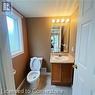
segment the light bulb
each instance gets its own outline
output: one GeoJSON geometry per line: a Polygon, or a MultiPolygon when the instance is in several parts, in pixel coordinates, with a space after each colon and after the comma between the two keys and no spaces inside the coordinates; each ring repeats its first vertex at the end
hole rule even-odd
{"type": "Polygon", "coordinates": [[[55,19],[52,19],[52,23],[55,23],[55,19]]]}
{"type": "Polygon", "coordinates": [[[69,19],[67,19],[66,22],[67,23],[71,20],[69,19]]]}

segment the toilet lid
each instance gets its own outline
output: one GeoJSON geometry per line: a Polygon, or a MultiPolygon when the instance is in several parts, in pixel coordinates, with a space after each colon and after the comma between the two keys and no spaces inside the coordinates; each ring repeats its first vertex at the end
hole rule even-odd
{"type": "Polygon", "coordinates": [[[41,67],[41,65],[40,61],[37,57],[33,57],[32,59],[31,57],[30,65],[30,69],[33,71],[39,71],[41,67]]]}

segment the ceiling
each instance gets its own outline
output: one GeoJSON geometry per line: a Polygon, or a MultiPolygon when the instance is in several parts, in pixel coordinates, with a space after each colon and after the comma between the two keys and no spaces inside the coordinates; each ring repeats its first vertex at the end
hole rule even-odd
{"type": "Polygon", "coordinates": [[[26,17],[49,17],[53,16],[51,17],[58,16],[68,16],[72,15],[73,11],[74,12],[78,5],[78,0],[11,0],[13,7],[15,8],[22,14],[26,17]]]}

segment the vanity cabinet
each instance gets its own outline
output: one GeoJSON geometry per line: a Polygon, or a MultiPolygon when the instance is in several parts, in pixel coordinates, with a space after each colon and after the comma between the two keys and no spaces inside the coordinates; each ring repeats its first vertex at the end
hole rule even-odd
{"type": "Polygon", "coordinates": [[[55,83],[60,83],[61,81],[61,64],[57,65],[59,64],[52,64],[52,74],[51,72],[52,76],[51,75],[52,79],[52,84],[55,83]]]}
{"type": "Polygon", "coordinates": [[[73,82],[73,67],[72,69],[73,63],[52,63],[52,67],[51,76],[51,84],[58,85],[67,86],[71,86],[73,82]]]}

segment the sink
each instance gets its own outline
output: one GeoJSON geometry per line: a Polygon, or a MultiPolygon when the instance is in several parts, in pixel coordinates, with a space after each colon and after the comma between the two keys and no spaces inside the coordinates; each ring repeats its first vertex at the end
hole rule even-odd
{"type": "Polygon", "coordinates": [[[68,56],[53,56],[52,60],[59,61],[67,61],[69,59],[68,56]]]}
{"type": "Polygon", "coordinates": [[[74,57],[73,57],[69,54],[57,53],[53,53],[55,54],[51,54],[50,61],[50,63],[74,63],[74,57]]]}

